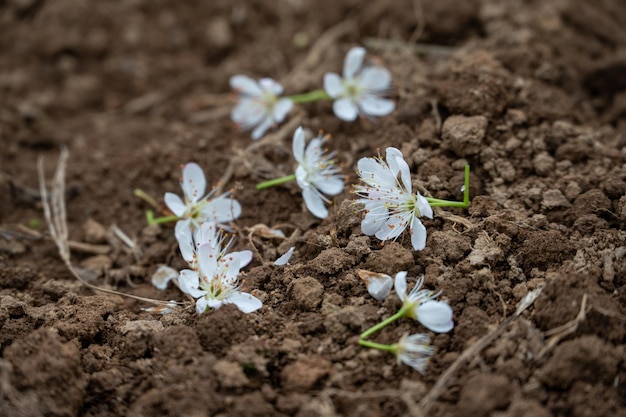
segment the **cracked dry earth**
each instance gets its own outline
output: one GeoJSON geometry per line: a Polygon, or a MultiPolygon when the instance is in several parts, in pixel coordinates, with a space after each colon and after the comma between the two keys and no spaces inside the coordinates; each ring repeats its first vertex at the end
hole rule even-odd
{"type": "MultiPolygon", "coordinates": [[[[169,0],[104,2],[12,0],[0,4],[0,416],[492,416],[497,417],[626,416],[626,30],[626,5],[616,0],[569,0],[373,1],[339,0],[178,2],[169,0]],[[71,276],[46,232],[38,191],[36,160],[42,154],[49,179],[62,146],[70,151],[65,192],[70,240],[80,243],[72,251],[72,262],[90,284],[162,300],[186,300],[175,288],[159,292],[149,281],[159,264],[183,268],[171,225],[145,226],[146,203],[132,194],[138,187],[162,202],[163,192],[179,192],[180,165],[195,160],[206,170],[208,182],[232,188],[243,207],[235,249],[258,248],[258,255],[247,269],[246,288],[265,302],[262,310],[245,316],[232,305],[198,316],[190,306],[162,316],[143,311],[146,303],[89,290],[71,276]],[[306,212],[295,184],[258,192],[255,183],[292,172],[291,136],[298,125],[331,133],[333,146],[353,184],[356,160],[392,145],[402,150],[412,170],[414,185],[438,198],[458,199],[464,163],[472,165],[470,209],[435,212],[424,251],[414,252],[406,235],[386,245],[364,235],[349,190],[334,198],[330,216],[322,222],[306,212]],[[318,88],[325,71],[339,71],[347,49],[360,44],[392,72],[397,111],[379,120],[344,123],[334,117],[328,101],[298,106],[283,126],[260,142],[253,142],[230,123],[229,77],[237,73],[279,79],[289,95],[318,88]],[[412,282],[423,273],[426,287],[439,290],[454,310],[455,330],[432,336],[437,351],[423,376],[385,353],[358,347],[358,333],[396,312],[400,303],[394,295],[381,303],[370,297],[355,270],[360,268],[392,274],[406,269],[412,282]],[[285,241],[269,240],[245,232],[256,224],[279,226],[289,236],[285,241]],[[293,244],[297,247],[290,265],[279,268],[269,263],[293,244]],[[515,317],[518,302],[538,287],[543,289],[536,301],[515,317]],[[137,245],[132,250],[109,231],[114,224],[137,245]]],[[[400,320],[373,337],[380,343],[395,343],[403,333],[424,331],[416,322],[400,320]]]]}

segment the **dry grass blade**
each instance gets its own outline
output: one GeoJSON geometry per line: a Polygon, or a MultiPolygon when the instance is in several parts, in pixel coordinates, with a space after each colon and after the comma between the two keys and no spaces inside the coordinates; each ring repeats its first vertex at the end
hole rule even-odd
{"type": "Polygon", "coordinates": [[[578,328],[579,324],[586,319],[587,305],[587,294],[585,293],[582,298],[580,311],[575,318],[567,323],[544,333],[545,336],[551,336],[546,345],[537,355],[537,359],[542,357],[559,343],[559,341],[568,335],[574,333],[578,328]]]}
{"type": "Polygon", "coordinates": [[[165,301],[152,299],[128,294],[98,287],[87,282],[81,278],[74,268],[71,262],[67,227],[65,202],[64,198],[65,192],[65,172],[68,156],[68,152],[66,148],[62,148],[50,193],[49,195],[45,183],[45,179],[43,165],[43,156],[38,159],[38,175],[44,215],[49,229],[50,234],[58,249],[61,258],[74,277],[87,287],[97,291],[127,297],[157,305],[171,305],[171,301],[165,301]]]}

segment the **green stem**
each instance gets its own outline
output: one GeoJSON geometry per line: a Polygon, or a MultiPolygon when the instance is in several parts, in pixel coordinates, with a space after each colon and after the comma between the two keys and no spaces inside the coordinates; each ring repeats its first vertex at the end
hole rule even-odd
{"type": "Polygon", "coordinates": [[[364,332],[360,336],[360,341],[367,339],[368,337],[400,318],[404,317],[411,306],[409,305],[404,305],[397,313],[372,327],[364,332]]]}
{"type": "Polygon", "coordinates": [[[142,199],[152,206],[156,208],[158,207],[158,203],[152,197],[142,190],[140,189],[135,189],[133,194],[137,197],[142,199]]]}
{"type": "Polygon", "coordinates": [[[294,103],[303,103],[316,101],[321,100],[332,100],[333,98],[327,94],[324,90],[314,90],[314,91],[306,93],[289,96],[287,98],[291,100],[294,103]]]}
{"type": "Polygon", "coordinates": [[[293,181],[296,179],[296,174],[286,176],[263,182],[260,183],[256,185],[256,190],[260,190],[281,184],[288,182],[293,181]]]}
{"type": "Polygon", "coordinates": [[[387,345],[368,341],[366,340],[360,339],[359,342],[360,345],[365,347],[372,348],[393,353],[394,353],[396,346],[395,344],[391,345],[387,345]]]}
{"type": "Polygon", "coordinates": [[[465,209],[469,208],[470,201],[469,197],[470,179],[470,166],[466,164],[464,171],[464,196],[463,201],[453,201],[438,199],[430,197],[426,197],[427,200],[431,207],[457,207],[465,209]]]}
{"type": "Polygon", "coordinates": [[[179,220],[178,216],[174,215],[167,216],[155,218],[154,214],[151,210],[147,210],[146,215],[147,223],[151,225],[154,224],[161,224],[175,221],[179,220]]]}

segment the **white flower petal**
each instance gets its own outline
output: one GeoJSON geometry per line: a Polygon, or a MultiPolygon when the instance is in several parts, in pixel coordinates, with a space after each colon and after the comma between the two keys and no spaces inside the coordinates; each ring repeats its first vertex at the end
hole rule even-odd
{"type": "Polygon", "coordinates": [[[177,279],[179,275],[178,271],[166,265],[161,265],[155,272],[152,276],[151,279],[152,284],[158,289],[163,290],[167,288],[169,282],[174,279],[177,279]]]}
{"type": "Polygon", "coordinates": [[[222,300],[214,299],[215,298],[210,298],[206,300],[206,305],[211,309],[219,309],[224,303],[222,300]]]}
{"type": "Polygon", "coordinates": [[[274,265],[278,266],[282,266],[287,264],[291,258],[295,250],[295,246],[292,246],[288,251],[277,259],[274,263],[274,265]]]}
{"type": "Polygon", "coordinates": [[[365,48],[359,47],[354,47],[349,50],[345,58],[344,62],[343,73],[343,77],[347,79],[352,78],[356,75],[357,72],[361,69],[366,52],[365,48]]]}
{"type": "Polygon", "coordinates": [[[407,284],[406,280],[407,272],[405,271],[401,271],[396,274],[394,281],[394,285],[396,293],[400,299],[404,302],[407,297],[406,292],[407,288],[407,284]]]}
{"type": "Polygon", "coordinates": [[[208,202],[202,209],[203,216],[206,216],[207,220],[219,223],[226,223],[237,219],[241,214],[241,205],[237,200],[225,197],[218,197],[208,202]]]}
{"type": "Polygon", "coordinates": [[[428,200],[424,197],[421,194],[417,193],[417,200],[416,204],[417,208],[422,216],[432,219],[433,217],[433,212],[432,208],[428,202],[428,200]]]}
{"type": "Polygon", "coordinates": [[[266,117],[261,123],[256,126],[252,132],[251,136],[253,140],[257,140],[264,136],[264,135],[268,129],[272,127],[274,123],[271,116],[270,117],[266,117]]]}
{"type": "Polygon", "coordinates": [[[248,95],[257,97],[262,95],[262,91],[257,82],[249,77],[244,75],[235,75],[230,78],[230,87],[240,93],[248,95]]]}
{"type": "Polygon", "coordinates": [[[199,276],[198,272],[190,270],[181,270],[178,279],[179,286],[181,290],[185,293],[190,295],[194,298],[202,297],[207,293],[199,288],[199,276]]]}
{"type": "Polygon", "coordinates": [[[407,224],[405,219],[399,216],[394,215],[388,218],[385,222],[383,226],[376,232],[375,236],[379,239],[383,241],[388,240],[392,240],[398,237],[406,228],[407,224]]]}
{"type": "Polygon", "coordinates": [[[251,261],[253,257],[252,251],[246,250],[242,251],[234,252],[224,255],[225,260],[227,257],[229,261],[236,265],[237,269],[235,273],[235,276],[239,274],[239,269],[240,269],[248,265],[251,261]]]}
{"type": "Polygon", "coordinates": [[[368,211],[365,216],[361,224],[362,233],[368,236],[374,235],[382,228],[385,223],[388,211],[386,207],[380,205],[375,209],[368,211]]]}
{"type": "Polygon", "coordinates": [[[400,158],[396,157],[396,162],[399,169],[402,182],[406,192],[410,194],[412,191],[410,168],[404,159],[400,157],[400,158]]]}
{"type": "Polygon", "coordinates": [[[263,102],[257,99],[241,99],[235,106],[231,112],[231,119],[240,126],[242,130],[247,130],[263,121],[267,114],[267,108],[263,102]]]}
{"type": "Polygon", "coordinates": [[[378,274],[375,276],[371,276],[367,285],[368,293],[374,298],[379,301],[384,301],[389,294],[391,289],[393,285],[393,280],[389,275],[383,274],[378,274]]]}
{"type": "Polygon", "coordinates": [[[410,229],[411,236],[411,240],[413,248],[417,251],[422,250],[425,248],[427,234],[426,229],[418,218],[414,217],[412,221],[411,230],[410,229]]]}
{"type": "Polygon", "coordinates": [[[206,243],[199,246],[197,250],[198,268],[201,275],[210,279],[212,279],[216,274],[218,269],[217,264],[217,254],[214,247],[210,243],[206,243]]]}
{"type": "Polygon", "coordinates": [[[378,92],[383,92],[391,88],[391,76],[390,72],[386,69],[382,67],[365,67],[361,72],[358,78],[360,84],[368,90],[378,92]]]}
{"type": "Polygon", "coordinates": [[[313,187],[307,187],[303,189],[302,193],[307,209],[314,215],[319,218],[324,218],[328,217],[329,212],[326,208],[323,200],[318,193],[313,187]]]}
{"type": "Polygon", "coordinates": [[[206,181],[204,173],[201,167],[195,163],[187,163],[183,168],[181,185],[187,199],[192,202],[196,202],[205,195],[206,181]]]}
{"type": "Polygon", "coordinates": [[[281,84],[274,80],[270,78],[263,78],[259,80],[259,83],[260,87],[268,93],[273,94],[271,95],[277,96],[281,95],[283,91],[283,88],[281,84]]]}
{"type": "Polygon", "coordinates": [[[200,245],[207,243],[211,244],[215,249],[218,242],[217,224],[214,222],[206,222],[202,224],[201,223],[200,227],[195,229],[193,234],[194,248],[195,251],[200,245]]]}
{"type": "Polygon", "coordinates": [[[164,197],[164,201],[169,210],[173,212],[179,218],[183,216],[186,210],[186,206],[179,196],[173,193],[167,192],[164,197]]]}
{"type": "Polygon", "coordinates": [[[383,116],[389,114],[395,110],[395,102],[391,100],[377,97],[372,95],[364,95],[359,101],[359,105],[362,110],[368,115],[373,116],[383,116]]]}
{"type": "Polygon", "coordinates": [[[205,297],[200,297],[196,302],[196,313],[201,314],[207,311],[209,306],[208,301],[205,297]]]}
{"type": "Polygon", "coordinates": [[[445,333],[450,331],[454,326],[452,319],[453,312],[451,308],[447,303],[438,301],[428,301],[421,304],[416,310],[418,321],[430,330],[440,333],[445,333]]]}
{"type": "Polygon", "coordinates": [[[262,302],[258,299],[252,295],[244,292],[237,291],[232,294],[223,301],[234,304],[238,307],[238,309],[244,313],[250,313],[256,311],[262,307],[262,302]]]}
{"type": "Polygon", "coordinates": [[[343,191],[344,187],[344,182],[343,177],[332,177],[330,178],[324,179],[321,181],[316,181],[314,185],[323,193],[329,195],[335,195],[339,194],[343,191]]]}
{"type": "Polygon", "coordinates": [[[344,90],[341,78],[338,74],[334,73],[325,73],[323,81],[324,89],[327,94],[333,98],[339,97],[343,94],[344,90]]]}
{"type": "Polygon", "coordinates": [[[333,106],[333,110],[335,115],[340,119],[346,121],[354,121],[357,117],[359,112],[357,107],[351,100],[346,98],[342,98],[334,101],[333,106]]]}
{"type": "Polygon", "coordinates": [[[285,119],[286,115],[290,112],[293,107],[293,103],[289,98],[284,98],[277,101],[274,107],[273,113],[273,118],[276,123],[281,123],[285,119]]]}
{"type": "Polygon", "coordinates": [[[176,223],[175,230],[175,236],[178,242],[180,250],[184,260],[189,263],[194,260],[195,248],[193,236],[193,233],[188,222],[180,221],[176,223]]]}
{"type": "Polygon", "coordinates": [[[293,141],[292,148],[294,157],[296,161],[300,163],[303,161],[305,149],[305,134],[304,130],[301,126],[296,129],[293,137],[293,141]]]}

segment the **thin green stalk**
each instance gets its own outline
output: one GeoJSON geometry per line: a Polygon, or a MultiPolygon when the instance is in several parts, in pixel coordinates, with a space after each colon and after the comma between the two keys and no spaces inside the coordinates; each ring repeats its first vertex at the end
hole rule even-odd
{"type": "Polygon", "coordinates": [[[139,198],[143,199],[145,201],[153,207],[158,207],[158,203],[152,197],[142,190],[140,189],[135,189],[134,191],[134,195],[139,198]]]}
{"type": "Polygon", "coordinates": [[[288,176],[287,176],[270,180],[263,182],[260,183],[256,185],[256,190],[260,190],[274,186],[288,182],[296,180],[296,176],[297,175],[293,174],[288,176]]]}
{"type": "Polygon", "coordinates": [[[465,209],[469,208],[470,201],[469,197],[470,179],[470,166],[466,165],[464,169],[464,196],[463,201],[453,201],[438,199],[430,197],[426,197],[427,200],[432,207],[457,207],[465,209]]]}
{"type": "Polygon", "coordinates": [[[289,96],[287,98],[291,100],[294,103],[303,103],[316,101],[321,100],[332,100],[333,98],[327,94],[324,90],[314,90],[314,91],[306,93],[289,96]]]}
{"type": "Polygon", "coordinates": [[[396,345],[395,344],[391,345],[387,345],[368,341],[366,340],[360,339],[359,342],[360,345],[365,347],[372,348],[384,351],[392,352],[393,353],[396,347],[396,345]]]}
{"type": "Polygon", "coordinates": [[[386,319],[367,330],[360,335],[360,341],[366,339],[370,336],[383,328],[389,324],[405,316],[407,312],[410,308],[410,305],[407,306],[403,305],[403,307],[395,314],[386,319]]]}
{"type": "Polygon", "coordinates": [[[175,221],[179,220],[178,216],[174,215],[167,216],[155,218],[154,214],[151,210],[147,210],[146,215],[147,223],[151,225],[154,224],[161,224],[175,221]]]}

